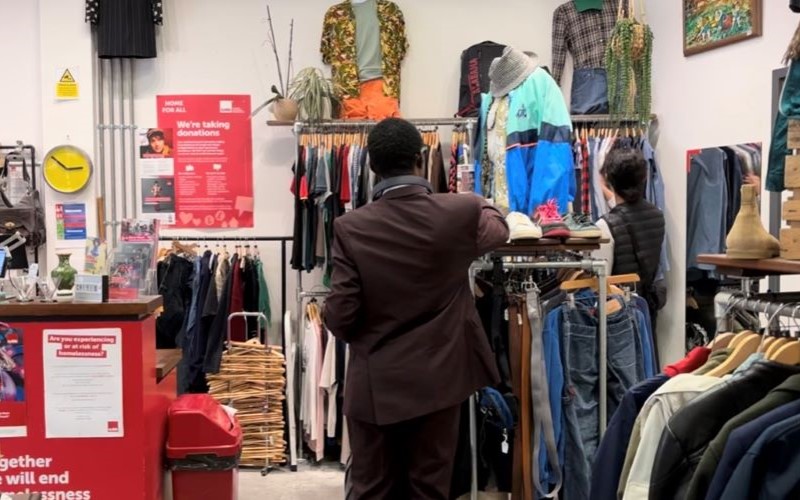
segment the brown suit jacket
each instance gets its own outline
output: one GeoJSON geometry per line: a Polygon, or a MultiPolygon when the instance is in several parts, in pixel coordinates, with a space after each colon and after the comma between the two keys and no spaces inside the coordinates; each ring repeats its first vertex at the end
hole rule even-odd
{"type": "Polygon", "coordinates": [[[464,402],[472,392],[495,383],[499,378],[491,350],[476,310],[468,279],[469,267],[477,258],[503,244],[508,239],[508,228],[501,214],[475,195],[430,194],[422,187],[408,186],[389,191],[379,200],[337,219],[334,226],[332,292],[326,301],[326,325],[335,336],[349,343],[351,355],[345,386],[344,414],[365,423],[389,425],[432,413],[464,402]]]}

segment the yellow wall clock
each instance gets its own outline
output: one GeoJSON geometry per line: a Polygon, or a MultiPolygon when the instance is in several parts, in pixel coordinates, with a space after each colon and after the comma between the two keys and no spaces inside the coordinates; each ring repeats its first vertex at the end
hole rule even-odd
{"type": "Polygon", "coordinates": [[[48,152],[44,159],[43,170],[45,180],[52,189],[61,193],[70,194],[78,193],[88,185],[91,177],[93,168],[91,160],[86,152],[76,147],[69,145],[63,145],[55,147],[48,152]]]}

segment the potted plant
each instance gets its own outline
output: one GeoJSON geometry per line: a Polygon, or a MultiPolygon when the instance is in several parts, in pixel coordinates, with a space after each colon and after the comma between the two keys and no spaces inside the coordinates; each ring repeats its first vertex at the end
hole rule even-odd
{"type": "Polygon", "coordinates": [[[338,102],[338,98],[335,85],[331,79],[325,77],[321,69],[310,67],[300,71],[289,87],[289,98],[297,102],[300,118],[312,122],[330,118],[338,102]]]}
{"type": "Polygon", "coordinates": [[[268,5],[267,10],[268,35],[267,42],[271,46],[276,62],[276,67],[278,74],[279,86],[272,85],[271,90],[273,97],[268,100],[254,110],[250,116],[254,116],[268,106],[277,121],[292,121],[296,120],[298,112],[298,107],[296,102],[290,98],[286,97],[292,72],[293,56],[293,42],[294,20],[291,20],[290,28],[289,46],[286,77],[284,80],[281,61],[278,52],[277,43],[270,8],[268,5]]]}

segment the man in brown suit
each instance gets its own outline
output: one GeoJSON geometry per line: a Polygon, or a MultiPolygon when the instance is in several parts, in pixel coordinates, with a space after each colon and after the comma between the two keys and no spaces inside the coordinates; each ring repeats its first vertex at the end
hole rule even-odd
{"type": "Polygon", "coordinates": [[[448,499],[459,428],[460,405],[476,390],[496,383],[498,375],[494,359],[475,307],[468,279],[469,266],[479,257],[503,244],[508,239],[508,228],[502,214],[475,195],[433,194],[430,185],[421,176],[422,138],[414,126],[402,119],[387,119],[376,126],[367,139],[371,167],[381,182],[374,188],[374,202],[336,220],[334,230],[332,292],[326,302],[325,319],[330,332],[350,345],[350,360],[345,386],[344,412],[347,418],[352,454],[351,499],[448,499]]]}

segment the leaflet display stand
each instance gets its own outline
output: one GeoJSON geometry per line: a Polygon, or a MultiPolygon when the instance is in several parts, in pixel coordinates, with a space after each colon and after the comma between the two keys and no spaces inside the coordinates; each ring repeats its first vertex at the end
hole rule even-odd
{"type": "Polygon", "coordinates": [[[99,304],[60,303],[54,304],[12,302],[0,304],[0,316],[4,324],[2,356],[3,380],[12,375],[17,383],[16,402],[0,401],[0,448],[5,463],[0,472],[2,491],[15,493],[64,492],[58,497],[77,499],[158,500],[163,497],[163,453],[166,436],[167,408],[176,397],[175,374],[162,366],[163,381],[158,382],[154,315],[162,303],[161,297],[146,297],[137,301],[99,304]],[[15,417],[13,422],[3,421],[9,407],[15,417]]]}

